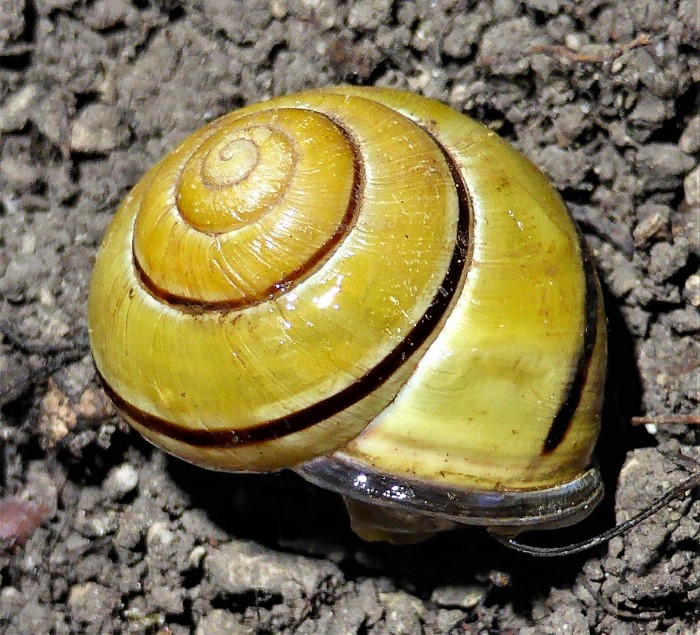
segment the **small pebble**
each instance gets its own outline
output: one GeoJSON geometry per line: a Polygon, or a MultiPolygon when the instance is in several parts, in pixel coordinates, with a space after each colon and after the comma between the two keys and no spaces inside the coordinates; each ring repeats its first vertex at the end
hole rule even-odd
{"type": "Polygon", "coordinates": [[[673,243],[660,243],[656,244],[652,247],[650,255],[651,256],[648,269],[651,279],[656,282],[663,282],[684,266],[687,261],[689,253],[687,239],[683,238],[679,238],[673,243]]]}
{"type": "Polygon", "coordinates": [[[665,101],[647,93],[641,97],[634,109],[628,118],[637,125],[652,126],[656,124],[660,124],[667,119],[669,110],[665,101]]]}
{"type": "Polygon", "coordinates": [[[633,231],[634,244],[638,247],[645,244],[651,238],[667,229],[669,221],[671,210],[668,206],[652,204],[647,204],[639,207],[639,221],[633,231]]]}
{"type": "Polygon", "coordinates": [[[207,552],[206,548],[200,545],[195,547],[190,553],[188,559],[188,563],[192,569],[196,569],[200,567],[205,556],[207,552]]]}
{"type": "Polygon", "coordinates": [[[689,276],[684,286],[683,295],[690,303],[692,305],[696,307],[700,307],[700,274],[694,274],[689,276]]]}
{"type": "Polygon", "coordinates": [[[639,165],[641,173],[654,177],[661,177],[680,176],[684,175],[694,167],[694,160],[681,151],[675,144],[657,143],[650,143],[638,149],[637,156],[637,161],[639,165]]]}
{"type": "Polygon", "coordinates": [[[80,621],[88,622],[97,620],[103,621],[119,606],[119,596],[117,592],[94,582],[88,582],[84,584],[74,585],[70,590],[68,595],[67,604],[74,617],[80,621]]]}
{"type": "Polygon", "coordinates": [[[486,591],[483,587],[470,585],[465,586],[457,585],[450,585],[436,588],[431,595],[431,600],[441,607],[452,608],[461,607],[459,608],[470,609],[478,605],[485,597],[486,591]]]}
{"type": "Polygon", "coordinates": [[[700,150],[700,115],[696,115],[691,119],[680,137],[678,144],[679,148],[686,154],[692,154],[700,150]]]}
{"type": "Polygon", "coordinates": [[[147,532],[146,541],[147,546],[150,551],[160,546],[166,546],[172,544],[176,536],[168,528],[165,522],[157,522],[150,526],[147,532]]]}
{"type": "Polygon", "coordinates": [[[561,10],[563,2],[562,0],[527,0],[526,3],[529,8],[551,15],[556,15],[561,10]]]}
{"type": "Polygon", "coordinates": [[[112,469],[105,480],[104,487],[109,497],[113,500],[119,500],[137,488],[139,481],[139,473],[131,464],[125,463],[112,469]]]}
{"type": "Polygon", "coordinates": [[[379,593],[380,602],[387,608],[384,616],[386,632],[391,633],[402,634],[419,633],[423,631],[421,623],[423,615],[427,610],[422,602],[417,598],[403,591],[395,591],[397,592],[379,593]]]}
{"type": "Polygon", "coordinates": [[[691,207],[696,207],[700,206],[700,164],[698,164],[687,176],[684,181],[685,202],[691,207]]]}
{"type": "Polygon", "coordinates": [[[391,13],[392,3],[388,0],[360,0],[351,6],[348,16],[348,26],[354,29],[373,30],[379,28],[380,25],[385,24],[389,21],[391,13]]]}
{"type": "Polygon", "coordinates": [[[83,152],[105,152],[113,149],[125,141],[128,135],[126,129],[122,126],[117,112],[108,106],[101,104],[91,104],[82,110],[73,124],[70,141],[71,148],[76,151],[83,152]]]}
{"type": "Polygon", "coordinates": [[[27,123],[29,116],[28,112],[33,102],[39,91],[36,85],[28,84],[18,90],[8,98],[6,102],[0,110],[0,131],[5,132],[17,131],[22,129],[27,123]]]}
{"type": "Polygon", "coordinates": [[[668,318],[674,331],[680,334],[692,334],[700,332],[700,314],[697,309],[691,306],[687,306],[684,308],[675,310],[668,315],[668,318]]]}

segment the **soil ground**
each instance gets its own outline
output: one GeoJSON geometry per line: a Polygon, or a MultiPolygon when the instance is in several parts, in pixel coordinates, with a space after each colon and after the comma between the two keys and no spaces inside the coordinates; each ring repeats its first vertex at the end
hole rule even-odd
{"type": "Polygon", "coordinates": [[[630,416],[698,415],[700,360],[700,278],[698,250],[700,200],[698,86],[700,75],[697,1],[434,0],[430,2],[291,0],[231,2],[224,0],[3,0],[0,4],[0,326],[0,502],[0,634],[145,633],[447,634],[470,633],[700,633],[700,502],[691,497],[671,505],[634,530],[591,553],[557,560],[538,560],[506,551],[479,529],[465,529],[410,548],[364,543],[350,533],[341,501],[292,475],[236,476],[211,473],[162,455],[116,419],[98,385],[86,345],[85,301],[94,253],[118,202],[148,167],[194,128],[235,107],[303,88],[344,82],[405,88],[442,100],[480,120],[519,147],[551,178],[582,227],[605,287],[611,342],[604,432],[597,451],[609,492],[599,510],[581,526],[540,538],[550,544],[568,542],[599,531],[637,511],[687,475],[677,453],[698,458],[698,425],[629,426],[630,416]],[[12,494],[33,502],[24,527],[9,528],[12,494]]]}

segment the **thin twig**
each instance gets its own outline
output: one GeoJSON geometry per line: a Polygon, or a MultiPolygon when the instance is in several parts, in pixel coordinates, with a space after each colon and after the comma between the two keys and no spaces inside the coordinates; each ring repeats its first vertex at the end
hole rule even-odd
{"type": "Polygon", "coordinates": [[[652,40],[648,34],[642,34],[629,42],[611,47],[604,50],[592,52],[581,52],[575,51],[563,45],[547,44],[536,45],[530,48],[529,54],[542,53],[548,53],[560,55],[574,62],[595,63],[599,63],[615,59],[627,51],[637,48],[643,47],[651,44],[652,40]]]}

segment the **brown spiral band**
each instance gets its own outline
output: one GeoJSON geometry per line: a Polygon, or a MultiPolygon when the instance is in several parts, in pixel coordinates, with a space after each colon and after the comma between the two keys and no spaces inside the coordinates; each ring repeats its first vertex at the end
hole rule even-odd
{"type": "MultiPolygon", "coordinates": [[[[343,390],[306,408],[299,410],[280,418],[269,420],[252,427],[240,430],[191,429],[145,412],[127,401],[114,391],[98,372],[99,377],[105,390],[118,408],[134,421],[153,432],[196,447],[215,447],[220,448],[265,442],[306,429],[340,412],[366,397],[378,388],[425,343],[446,315],[460,287],[464,284],[470,263],[470,234],[473,221],[472,208],[467,186],[454,159],[432,134],[425,130],[429,134],[444,156],[454,181],[459,208],[457,229],[451,259],[446,273],[427,310],[406,337],[379,363],[368,372],[343,390]]],[[[353,187],[355,206],[359,198],[357,190],[353,187]]],[[[203,306],[195,306],[194,310],[204,310],[203,306]]],[[[359,168],[355,174],[363,174],[359,168]]]]}
{"type": "Polygon", "coordinates": [[[584,326],[581,347],[572,366],[564,398],[553,420],[542,448],[542,455],[550,454],[560,445],[569,429],[574,418],[574,414],[580,404],[587,381],[597,339],[598,329],[597,325],[599,308],[598,283],[594,264],[585,243],[581,232],[577,230],[580,251],[583,263],[585,282],[584,313],[584,326]]]}

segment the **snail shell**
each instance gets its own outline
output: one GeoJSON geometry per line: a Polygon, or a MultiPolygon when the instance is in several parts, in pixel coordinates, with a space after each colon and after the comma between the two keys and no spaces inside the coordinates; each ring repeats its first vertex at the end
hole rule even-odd
{"type": "Polygon", "coordinates": [[[490,130],[436,101],[389,89],[336,87],[290,95],[234,111],[194,133],[143,177],[119,208],[98,253],[89,298],[90,339],[98,373],[121,414],[150,441],[174,455],[209,468],[236,471],[268,471],[287,467],[350,498],[357,530],[370,539],[403,530],[419,534],[453,521],[506,527],[569,524],[589,512],[603,493],[600,475],[590,462],[599,427],[606,352],[605,321],[596,273],[564,204],[537,168],[490,130]],[[416,512],[428,519],[413,526],[416,512]]]}

